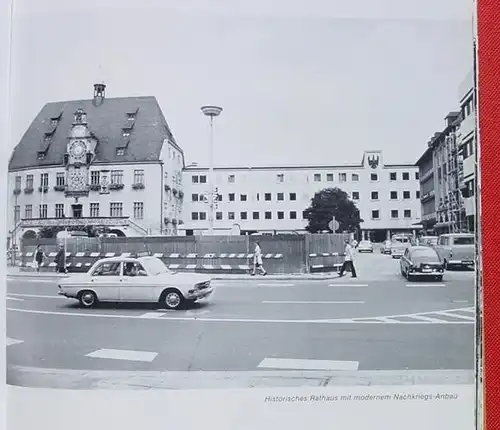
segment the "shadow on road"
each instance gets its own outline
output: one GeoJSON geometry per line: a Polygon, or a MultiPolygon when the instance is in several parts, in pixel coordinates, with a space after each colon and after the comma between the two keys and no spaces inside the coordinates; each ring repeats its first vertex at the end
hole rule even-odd
{"type": "MultiPolygon", "coordinates": [[[[125,303],[121,302],[117,303],[111,302],[102,302],[95,305],[92,309],[115,310],[142,310],[146,311],[157,310],[166,310],[161,304],[157,303],[125,303]]],[[[191,303],[179,309],[180,310],[202,310],[209,306],[209,302],[199,302],[191,303]]],[[[74,303],[66,305],[60,306],[61,309],[71,310],[86,309],[78,303],[74,303]]]]}

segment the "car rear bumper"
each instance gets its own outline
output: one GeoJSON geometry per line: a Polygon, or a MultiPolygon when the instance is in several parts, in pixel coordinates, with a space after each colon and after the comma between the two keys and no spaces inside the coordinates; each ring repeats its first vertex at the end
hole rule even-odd
{"type": "Polygon", "coordinates": [[[420,272],[422,271],[413,271],[409,272],[410,275],[426,277],[432,277],[441,276],[443,275],[443,271],[422,272],[420,272]]]}
{"type": "Polygon", "coordinates": [[[449,262],[448,260],[448,265],[465,266],[474,266],[474,261],[472,260],[450,260],[449,262]]]}

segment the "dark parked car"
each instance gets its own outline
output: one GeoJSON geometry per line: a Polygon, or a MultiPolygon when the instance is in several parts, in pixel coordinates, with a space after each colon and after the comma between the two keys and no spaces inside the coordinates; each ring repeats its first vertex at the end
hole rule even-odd
{"type": "Polygon", "coordinates": [[[443,278],[444,266],[443,262],[435,249],[427,246],[411,246],[406,249],[400,261],[401,274],[410,280],[416,277],[429,277],[437,281],[442,281],[443,278]]]}

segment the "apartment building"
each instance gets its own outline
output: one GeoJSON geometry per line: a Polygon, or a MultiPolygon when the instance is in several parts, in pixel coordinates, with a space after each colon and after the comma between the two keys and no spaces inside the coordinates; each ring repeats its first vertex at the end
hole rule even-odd
{"type": "Polygon", "coordinates": [[[434,157],[432,143],[432,139],[428,144],[426,151],[422,155],[416,164],[419,170],[420,186],[421,214],[421,219],[423,230],[427,233],[432,232],[437,219],[436,208],[435,182],[434,157]]]}
{"type": "Polygon", "coordinates": [[[10,241],[17,244],[22,237],[34,237],[45,227],[76,229],[83,227],[102,230],[122,236],[142,236],[150,234],[176,234],[181,219],[183,194],[182,187],[183,152],[174,139],[156,99],[151,97],[106,98],[104,84],[95,84],[93,99],[49,103],[43,107],[13,151],[9,164],[8,226],[10,241]]]}
{"type": "Polygon", "coordinates": [[[459,95],[460,104],[461,120],[457,134],[457,142],[463,161],[463,165],[460,174],[459,181],[464,203],[464,208],[466,220],[466,226],[469,231],[474,231],[475,215],[475,185],[476,149],[477,141],[475,132],[476,126],[475,101],[474,94],[474,80],[473,73],[471,70],[460,86],[459,95]]]}
{"type": "MultiPolygon", "coordinates": [[[[382,151],[365,151],[360,163],[348,165],[294,166],[218,167],[214,168],[214,185],[217,189],[218,199],[215,211],[214,234],[250,234],[258,232],[304,232],[307,222],[304,218],[304,213],[315,193],[325,188],[338,187],[345,191],[359,209],[363,221],[360,236],[381,242],[395,232],[414,232],[421,229],[419,176],[418,167],[410,164],[393,165],[384,163],[382,151]]],[[[185,196],[182,228],[187,235],[207,234],[209,229],[208,198],[210,194],[208,168],[190,164],[183,171],[185,196]]]]}
{"type": "Polygon", "coordinates": [[[445,119],[445,126],[443,130],[434,134],[428,143],[427,148],[415,165],[419,167],[422,213],[422,223],[426,232],[439,234],[457,232],[470,232],[474,230],[475,214],[475,168],[476,164],[475,155],[477,146],[475,106],[473,89],[474,85],[473,73],[469,72],[459,88],[460,111],[449,113],[445,119]]]}

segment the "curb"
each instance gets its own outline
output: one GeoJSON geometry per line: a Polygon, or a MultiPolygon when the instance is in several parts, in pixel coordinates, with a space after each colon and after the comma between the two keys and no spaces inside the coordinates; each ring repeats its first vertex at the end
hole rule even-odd
{"type": "Polygon", "coordinates": [[[195,389],[275,388],[296,387],[323,388],[329,386],[393,386],[460,385],[474,388],[474,370],[443,370],[357,371],[211,371],[137,371],[48,369],[10,365],[7,370],[7,383],[11,385],[63,389],[133,389],[137,390],[160,389],[178,390],[195,389]]]}

